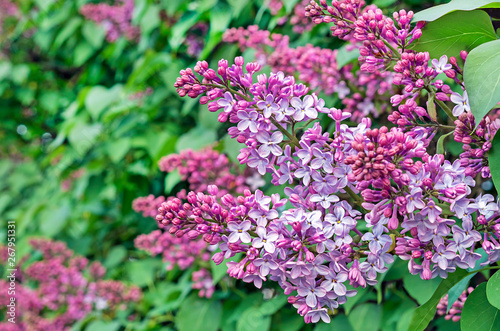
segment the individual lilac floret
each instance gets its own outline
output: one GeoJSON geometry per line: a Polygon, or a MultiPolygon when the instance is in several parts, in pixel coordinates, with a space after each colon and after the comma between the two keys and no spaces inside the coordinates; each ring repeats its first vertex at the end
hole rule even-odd
{"type": "Polygon", "coordinates": [[[281,132],[277,131],[270,135],[266,131],[262,131],[257,134],[256,139],[263,144],[259,147],[258,152],[262,157],[267,157],[271,153],[276,156],[280,156],[282,153],[282,149],[279,145],[283,139],[283,135],[281,132]]]}
{"type": "Polygon", "coordinates": [[[227,92],[224,93],[224,98],[222,98],[217,101],[218,105],[224,108],[224,112],[228,113],[232,111],[234,106],[236,103],[231,93],[227,92]]]}
{"type": "Polygon", "coordinates": [[[316,118],[318,115],[317,111],[314,107],[314,100],[312,96],[308,95],[302,100],[299,98],[295,97],[291,99],[291,105],[295,108],[295,112],[292,117],[297,121],[302,121],[305,116],[312,119],[316,118]]]}
{"type": "Polygon", "coordinates": [[[467,91],[464,90],[463,96],[455,92],[451,94],[450,99],[452,102],[456,104],[452,111],[454,116],[459,116],[466,111],[470,111],[470,107],[468,97],[467,91]]]}
{"type": "Polygon", "coordinates": [[[263,110],[263,114],[265,118],[269,118],[273,113],[277,112],[280,108],[280,106],[274,102],[274,98],[273,95],[269,94],[266,97],[266,99],[261,101],[257,102],[257,107],[262,110],[263,110]]]}
{"type": "Polygon", "coordinates": [[[445,55],[443,55],[439,60],[435,59],[434,58],[431,62],[435,69],[438,74],[448,70],[452,69],[452,65],[448,63],[448,57],[445,55]]]}
{"type": "Polygon", "coordinates": [[[230,243],[235,243],[239,241],[239,240],[244,243],[249,243],[251,242],[251,238],[247,231],[251,228],[251,222],[249,221],[245,221],[241,223],[231,222],[228,223],[228,230],[232,232],[229,236],[228,238],[230,243]]]}

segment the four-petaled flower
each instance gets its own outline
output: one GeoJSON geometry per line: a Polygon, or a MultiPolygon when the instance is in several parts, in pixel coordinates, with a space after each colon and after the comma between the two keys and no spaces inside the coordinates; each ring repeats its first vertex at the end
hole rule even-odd
{"type": "Polygon", "coordinates": [[[452,65],[448,63],[448,57],[445,55],[443,55],[439,60],[435,59],[434,58],[431,62],[433,66],[438,74],[448,70],[452,69],[452,65]]]}
{"type": "Polygon", "coordinates": [[[235,101],[231,93],[227,92],[224,93],[224,98],[219,99],[217,102],[218,105],[222,107],[224,107],[224,112],[226,112],[227,113],[232,111],[235,104],[236,104],[236,99],[235,101]]]}
{"type": "Polygon", "coordinates": [[[227,226],[228,230],[232,232],[231,233],[228,238],[229,243],[235,243],[239,241],[239,240],[244,243],[250,243],[251,241],[251,237],[248,233],[247,231],[250,230],[251,226],[251,222],[247,220],[241,223],[233,222],[229,222],[227,226]]]}
{"type": "Polygon", "coordinates": [[[297,121],[302,121],[305,116],[312,119],[316,118],[318,115],[317,111],[314,106],[314,100],[312,96],[308,95],[302,100],[297,97],[292,98],[290,102],[293,107],[294,107],[295,111],[292,117],[297,121]]]}
{"type": "Polygon", "coordinates": [[[257,102],[257,107],[262,110],[263,110],[263,113],[264,117],[269,118],[273,113],[277,112],[280,108],[274,101],[274,99],[273,95],[269,94],[268,93],[265,100],[260,100],[262,101],[257,102]]]}
{"type": "Polygon", "coordinates": [[[279,235],[275,232],[267,232],[266,228],[258,226],[256,232],[259,237],[254,239],[252,243],[253,247],[257,248],[261,248],[264,247],[264,250],[271,254],[274,253],[276,248],[274,242],[278,239],[279,235]]]}
{"type": "Polygon", "coordinates": [[[458,116],[462,114],[465,111],[470,111],[470,107],[468,98],[467,91],[464,90],[463,96],[455,92],[451,93],[450,99],[452,102],[456,104],[456,106],[454,107],[452,112],[454,116],[458,116]]]}
{"type": "Polygon", "coordinates": [[[283,135],[281,132],[277,131],[270,135],[266,131],[262,131],[257,134],[256,138],[262,144],[258,150],[259,155],[263,157],[267,157],[271,153],[276,156],[280,156],[283,152],[279,145],[283,139],[283,135]]]}

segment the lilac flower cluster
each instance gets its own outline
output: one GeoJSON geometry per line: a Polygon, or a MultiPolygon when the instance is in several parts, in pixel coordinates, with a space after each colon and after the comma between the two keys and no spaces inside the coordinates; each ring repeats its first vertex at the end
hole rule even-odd
{"type": "MultiPolygon", "coordinates": [[[[288,36],[273,34],[265,30],[259,30],[258,26],[250,26],[246,28],[233,28],[226,31],[223,38],[225,42],[237,43],[242,51],[248,48],[257,49],[256,58],[259,63],[270,65],[274,72],[282,72],[288,75],[296,75],[298,79],[308,85],[311,89],[329,94],[336,93],[345,105],[345,111],[352,113],[355,120],[363,118],[370,114],[377,117],[388,108],[384,102],[392,91],[392,74],[386,71],[378,70],[367,72],[358,70],[354,72],[351,64],[338,69],[337,60],[338,50],[316,47],[309,45],[290,48],[288,36]]],[[[355,43],[350,47],[354,49],[359,48],[355,43]]]]}
{"type": "MultiPolygon", "coordinates": [[[[68,249],[64,243],[43,239],[34,239],[29,242],[34,250],[40,251],[42,256],[40,260],[34,262],[24,268],[23,265],[29,257],[25,257],[18,267],[16,275],[16,287],[17,323],[13,324],[6,321],[0,322],[0,330],[69,330],[76,321],[81,320],[91,313],[98,311],[112,312],[118,309],[124,309],[126,305],[139,300],[142,294],[139,288],[132,286],[126,286],[123,282],[102,279],[107,270],[98,262],[89,263],[86,258],[74,255],[72,251],[68,249]],[[88,273],[90,275],[89,279],[84,276],[88,273]]],[[[10,299],[7,294],[8,282],[0,279],[0,301],[5,308],[10,299]]],[[[5,255],[0,254],[3,263],[5,255]]],[[[7,247],[0,247],[3,252],[7,247]]]]}
{"type": "Polygon", "coordinates": [[[227,132],[244,145],[238,159],[261,174],[271,173],[273,185],[294,184],[284,190],[289,199],[281,199],[277,193],[268,198],[260,191],[245,191],[243,196],[220,195],[217,186],[208,186],[208,194],[189,192],[185,203],[178,198],[161,204],[156,220],[177,237],[201,238],[211,245],[218,244],[221,251],[212,256],[216,264],[239,253],[246,253],[241,261],[227,262],[229,275],[260,287],[268,279],[278,283],[307,322],[329,319],[326,309],[335,309],[356,292],[347,291],[343,283],[347,281],[355,287],[375,284],[377,274],[385,271],[396,255],[409,262],[409,271],[425,279],[444,277],[457,268],[472,268],[481,255],[473,250],[482,245],[488,256],[486,264],[498,261],[500,232],[499,207],[491,195],[481,195],[474,199],[468,197],[475,182],[460,161],[449,162],[441,155],[430,156],[426,150],[435,134],[433,127],[413,126],[371,128],[371,121],[365,118],[354,128],[341,123],[351,115],[335,108],[325,108],[325,102],[291,77],[281,73],[259,74],[259,63],[246,63],[238,56],[233,65],[222,59],[215,71],[205,62],[198,62],[194,69],[183,70],[175,85],[180,96],[202,96],[200,102],[207,105],[210,111],[221,110],[219,120],[235,123],[227,132]],[[316,119],[322,112],[335,121],[335,131],[331,134],[323,131],[316,119]],[[288,201],[294,208],[280,212],[288,201]],[[347,194],[354,206],[345,201],[347,194]],[[452,216],[461,219],[458,224],[452,216]]]}
{"type": "Polygon", "coordinates": [[[106,30],[106,37],[109,42],[115,42],[120,36],[124,36],[127,40],[131,40],[135,41],[139,39],[140,35],[140,31],[139,28],[132,25],[132,18],[134,7],[134,0],[117,0],[113,6],[105,3],[91,4],[86,4],[80,8],[80,13],[88,19],[104,26],[106,30]]]}
{"type": "MultiPolygon", "coordinates": [[[[250,187],[259,187],[262,183],[262,179],[251,170],[247,170],[243,173],[224,155],[210,148],[206,148],[199,151],[187,150],[164,157],[159,162],[159,169],[166,172],[177,170],[183,181],[187,181],[190,185],[190,189],[196,192],[206,191],[210,183],[216,183],[221,189],[219,194],[236,193],[242,193],[250,187]]],[[[148,234],[138,236],[135,240],[135,246],[139,249],[146,251],[153,256],[161,254],[167,265],[167,270],[171,270],[176,265],[182,270],[192,267],[206,264],[212,256],[213,247],[209,247],[205,241],[186,236],[180,237],[174,237],[168,232],[156,230],[148,234]]],[[[176,198],[170,197],[166,200],[161,196],[156,198],[152,195],[135,199],[133,203],[133,209],[138,212],[142,212],[145,217],[156,217],[158,209],[163,202],[170,202],[179,201],[186,198],[186,194],[184,190],[178,193],[176,198]]],[[[198,271],[193,272],[193,288],[200,290],[199,295],[203,297],[211,297],[215,289],[211,275],[205,268],[201,267],[198,271]]]]}
{"type": "Polygon", "coordinates": [[[473,287],[469,287],[468,289],[463,292],[460,296],[452,305],[452,306],[448,312],[448,308],[447,310],[448,304],[448,294],[443,297],[440,301],[437,307],[437,315],[441,316],[445,316],[446,321],[451,319],[454,322],[458,322],[460,321],[462,309],[467,297],[474,289],[473,287]]]}
{"type": "MultiPolygon", "coordinates": [[[[414,13],[402,10],[393,14],[394,20],[383,15],[382,11],[371,6],[364,7],[364,0],[350,0],[332,1],[332,5],[328,6],[326,0],[318,2],[314,1],[306,8],[307,14],[316,23],[334,23],[331,33],[344,39],[354,38],[363,44],[360,50],[361,71],[370,72],[379,70],[383,67],[394,65],[393,85],[403,85],[403,93],[391,96],[391,105],[399,108],[387,117],[390,121],[399,126],[422,126],[422,122],[427,126],[454,130],[454,140],[463,143],[464,152],[460,155],[460,159],[468,174],[473,177],[480,173],[483,178],[490,177],[489,169],[486,158],[494,135],[500,125],[499,121],[486,118],[479,123],[479,132],[474,132],[474,122],[463,81],[463,72],[456,58],[444,55],[439,59],[430,60],[429,53],[409,50],[409,46],[421,36],[424,22],[419,22],[413,27],[409,25],[414,13]],[[436,119],[435,102],[439,105],[455,123],[455,127],[442,125],[436,119]],[[450,87],[437,77],[441,72],[463,88],[463,94],[453,92],[450,87]],[[418,105],[421,97],[428,97],[427,109],[418,105]],[[453,110],[446,105],[446,100],[455,103],[453,110]]],[[[459,55],[464,63],[468,52],[462,51],[459,55]]]]}

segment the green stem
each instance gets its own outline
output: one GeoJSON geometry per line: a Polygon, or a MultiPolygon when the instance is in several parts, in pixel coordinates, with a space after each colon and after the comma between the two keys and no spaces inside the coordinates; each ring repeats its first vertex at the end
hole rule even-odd
{"type": "Polygon", "coordinates": [[[295,146],[300,147],[300,145],[298,139],[285,129],[273,118],[275,117],[270,117],[271,122],[277,127],[280,132],[281,132],[290,139],[290,140],[295,146]]]}
{"type": "Polygon", "coordinates": [[[447,115],[454,121],[457,119],[453,114],[451,109],[442,101],[437,99],[435,99],[436,103],[440,106],[440,108],[444,110],[447,115]]]}
{"type": "Polygon", "coordinates": [[[401,55],[399,51],[392,46],[389,42],[384,39],[381,39],[384,43],[393,53],[393,54],[397,56],[399,60],[401,57],[401,55]]]}

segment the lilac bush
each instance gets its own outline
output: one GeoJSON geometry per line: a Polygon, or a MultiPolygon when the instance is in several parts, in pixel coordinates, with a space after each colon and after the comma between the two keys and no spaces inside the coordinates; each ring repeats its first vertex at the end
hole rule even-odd
{"type": "MultiPolygon", "coordinates": [[[[385,272],[397,257],[408,261],[408,271],[426,280],[437,277],[445,278],[457,269],[473,268],[481,256],[476,250],[482,247],[488,256],[485,265],[499,261],[500,243],[499,205],[491,194],[472,194],[478,173],[484,178],[491,177],[486,156],[500,121],[484,118],[477,126],[468,104],[466,90],[459,96],[437,76],[441,72],[464,88],[461,66],[455,57],[430,58],[429,53],[411,50],[411,45],[422,36],[423,21],[411,26],[412,13],[402,10],[393,14],[394,20],[383,15],[382,11],[359,0],[333,1],[331,7],[324,1],[310,1],[305,13],[315,23],[333,23],[331,34],[345,40],[356,40],[360,53],[360,69],[362,73],[388,72],[381,77],[391,77],[392,85],[402,90],[390,97],[390,105],[398,108],[386,117],[395,127],[374,127],[368,117],[361,118],[357,126],[343,124],[354,112],[328,107],[324,101],[289,74],[298,69],[294,67],[268,74],[261,73],[261,64],[235,57],[233,65],[222,59],[214,70],[203,60],[194,67],[182,70],[175,84],[179,96],[199,97],[212,113],[223,109],[218,116],[220,122],[230,122],[229,135],[244,145],[238,157],[239,161],[263,175],[270,174],[274,185],[288,184],[283,199],[278,193],[267,197],[260,191],[245,190],[242,195],[220,193],[217,185],[209,185],[206,193],[188,192],[187,201],[177,198],[161,203],[156,218],[159,224],[177,237],[201,238],[210,245],[219,245],[220,250],[211,257],[218,264],[238,253],[245,254],[241,261],[227,261],[228,275],[260,287],[266,281],[276,281],[306,322],[329,321],[328,308],[333,311],[357,292],[344,286],[347,282],[355,288],[376,285],[378,274],[385,272]],[[438,132],[452,132],[456,142],[462,143],[464,151],[456,161],[446,160],[443,154],[434,154],[429,147],[438,132]],[[320,113],[331,118],[335,124],[333,132],[327,132],[319,123],[320,113]],[[437,115],[435,102],[456,125],[444,125],[437,115]],[[419,99],[428,96],[427,109],[419,105],[419,99]],[[458,105],[452,111],[445,102],[450,100],[458,105]],[[284,209],[288,202],[294,208],[284,209]]],[[[262,32],[251,26],[250,34],[241,29],[228,32],[226,39],[247,46],[263,43],[277,48],[287,38],[262,32]]],[[[462,61],[467,61],[467,52],[461,52],[462,61]]],[[[313,81],[307,82],[313,88],[317,87],[313,81]]]]}

